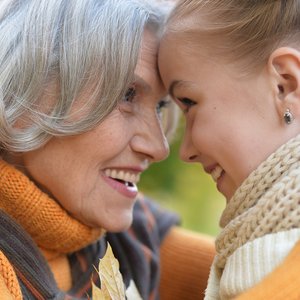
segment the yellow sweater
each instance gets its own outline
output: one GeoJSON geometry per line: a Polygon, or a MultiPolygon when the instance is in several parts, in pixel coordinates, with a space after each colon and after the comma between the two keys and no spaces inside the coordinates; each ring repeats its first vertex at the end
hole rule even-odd
{"type": "MultiPolygon", "coordinates": [[[[47,260],[59,287],[66,292],[71,286],[71,274],[66,254],[81,248],[100,237],[104,230],[90,228],[73,219],[52,199],[42,192],[23,174],[4,162],[0,160],[0,184],[1,194],[0,209],[4,211],[19,222],[31,236],[37,244],[47,260]],[[45,220],[45,215],[49,216],[45,220]],[[43,221],[40,220],[43,215],[43,221]]],[[[211,238],[175,227],[170,230],[161,247],[161,265],[162,269],[160,291],[162,300],[202,299],[203,297],[210,266],[214,255],[214,244],[211,238]]],[[[14,269],[0,250],[0,299],[22,299],[20,288],[14,269]]]]}

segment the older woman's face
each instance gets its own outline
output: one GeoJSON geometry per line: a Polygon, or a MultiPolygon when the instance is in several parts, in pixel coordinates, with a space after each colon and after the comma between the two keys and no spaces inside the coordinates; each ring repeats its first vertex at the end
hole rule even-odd
{"type": "Polygon", "coordinates": [[[135,71],[136,79],[126,95],[123,102],[97,127],[91,131],[80,135],[60,138],[54,138],[43,147],[37,150],[23,154],[22,162],[26,172],[35,182],[54,198],[73,216],[84,223],[96,227],[102,227],[109,231],[118,231],[126,229],[132,222],[132,211],[138,191],[136,185],[142,172],[148,167],[149,163],[166,159],[169,150],[167,142],[162,130],[157,108],[161,100],[166,94],[158,75],[156,58],[158,43],[157,39],[147,31],[144,38],[137,67],[135,71]]]}

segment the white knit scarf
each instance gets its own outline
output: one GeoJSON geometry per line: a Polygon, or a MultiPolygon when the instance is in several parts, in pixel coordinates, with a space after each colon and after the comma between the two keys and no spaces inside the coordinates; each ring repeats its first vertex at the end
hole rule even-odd
{"type": "Polygon", "coordinates": [[[223,229],[216,240],[216,246],[217,254],[212,267],[205,299],[220,299],[219,288],[220,280],[228,257],[234,253],[238,248],[253,240],[271,233],[275,233],[289,230],[295,228],[300,228],[300,135],[283,145],[275,152],[254,171],[249,176],[237,190],[225,209],[221,217],[220,224],[223,229]]]}

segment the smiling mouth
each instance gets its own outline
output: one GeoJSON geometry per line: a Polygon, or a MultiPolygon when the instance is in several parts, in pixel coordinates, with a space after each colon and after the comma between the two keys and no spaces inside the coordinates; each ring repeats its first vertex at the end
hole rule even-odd
{"type": "Polygon", "coordinates": [[[113,169],[106,169],[104,173],[105,173],[106,176],[123,184],[127,187],[134,187],[138,183],[140,178],[140,174],[137,174],[126,171],[113,169]]]}
{"type": "Polygon", "coordinates": [[[211,175],[214,181],[217,182],[218,180],[222,175],[224,171],[220,166],[216,166],[211,172],[211,175]]]}

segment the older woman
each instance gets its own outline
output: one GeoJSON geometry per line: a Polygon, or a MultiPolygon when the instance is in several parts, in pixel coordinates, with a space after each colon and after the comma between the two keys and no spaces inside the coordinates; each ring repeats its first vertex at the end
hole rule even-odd
{"type": "MultiPolygon", "coordinates": [[[[144,1],[118,0],[71,0],[8,0],[1,2],[0,31],[0,116],[1,120],[0,137],[1,152],[0,169],[0,293],[7,299],[42,299],[72,297],[85,297],[90,290],[94,268],[105,249],[107,239],[120,262],[120,266],[126,285],[132,278],[144,300],[158,298],[160,268],[159,251],[162,240],[168,234],[162,246],[162,274],[160,290],[163,298],[176,299],[193,298],[202,292],[198,285],[199,275],[206,279],[213,251],[207,251],[202,256],[195,245],[200,238],[172,227],[179,222],[175,215],[161,211],[153,202],[142,198],[137,200],[138,193],[137,184],[141,175],[151,164],[167,157],[169,149],[161,123],[165,92],[156,68],[156,55],[163,16],[144,1]],[[174,263],[186,262],[183,266],[174,263]]],[[[207,242],[207,250],[213,250],[211,242],[207,242]]]]}

